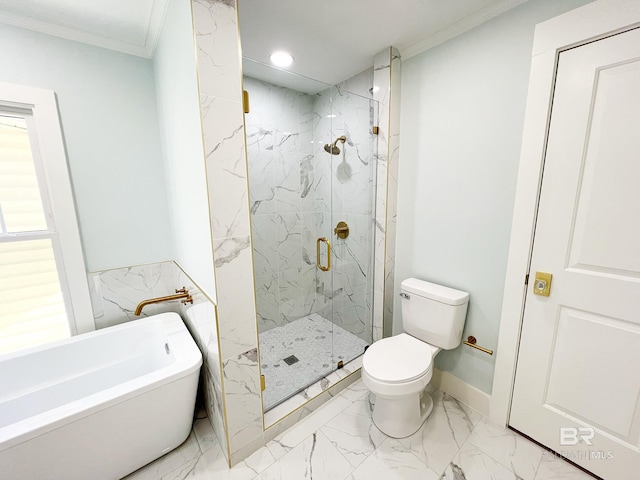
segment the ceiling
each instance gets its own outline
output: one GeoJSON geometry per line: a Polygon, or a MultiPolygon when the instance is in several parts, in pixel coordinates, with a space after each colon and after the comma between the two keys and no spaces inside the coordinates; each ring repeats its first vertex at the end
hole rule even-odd
{"type": "MultiPolygon", "coordinates": [[[[464,32],[528,0],[405,0],[393,2],[386,0],[347,1],[343,0],[238,0],[243,56],[267,64],[270,53],[278,48],[289,51],[296,61],[287,70],[330,84],[336,84],[370,67],[374,55],[390,45],[398,47],[403,57],[407,58],[464,32]]],[[[148,58],[152,58],[169,0],[0,0],[0,22],[148,58]]],[[[253,68],[258,72],[265,69],[253,68]]]]}
{"type": "Polygon", "coordinates": [[[330,84],[336,84],[370,67],[374,56],[388,46],[398,47],[403,58],[407,58],[456,36],[526,1],[522,0],[406,0],[391,2],[387,0],[348,1],[342,0],[298,0],[285,2],[281,0],[238,0],[243,57],[269,64],[269,55],[275,50],[287,50],[294,58],[294,64],[287,70],[330,84]]]}
{"type": "Polygon", "coordinates": [[[156,46],[168,0],[0,0],[0,22],[41,32],[60,37],[148,58],[152,57],[156,46]]]}

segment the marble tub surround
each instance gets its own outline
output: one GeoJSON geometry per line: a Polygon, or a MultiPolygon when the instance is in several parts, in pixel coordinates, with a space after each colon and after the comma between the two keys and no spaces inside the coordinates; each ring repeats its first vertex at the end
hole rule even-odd
{"type": "Polygon", "coordinates": [[[356,381],[319,408],[276,437],[230,470],[209,424],[202,418],[196,419],[192,434],[181,447],[127,477],[126,480],[164,480],[233,479],[288,480],[292,479],[337,480],[404,479],[437,480],[487,479],[514,480],[529,478],[536,480],[588,480],[593,478],[509,430],[490,424],[487,419],[438,390],[432,392],[437,405],[430,419],[414,436],[401,441],[384,436],[372,423],[368,392],[361,381],[356,381]],[[507,460],[499,449],[517,442],[518,447],[507,449],[511,456],[507,460]],[[532,469],[533,476],[521,477],[522,468],[532,469]],[[436,451],[438,439],[447,445],[436,451]],[[449,427],[447,417],[454,419],[449,427]]]}
{"type": "MultiPolygon", "coordinates": [[[[135,308],[142,300],[175,294],[175,289],[185,287],[193,297],[193,306],[205,302],[211,303],[208,298],[184,270],[176,263],[171,261],[119,268],[89,273],[87,274],[96,329],[103,328],[161,313],[168,312],[184,313],[186,307],[178,300],[145,306],[140,316],[134,315],[135,308]]],[[[210,325],[202,320],[192,332],[198,335],[211,336],[211,332],[215,327],[215,315],[210,325]]]]}
{"type": "Polygon", "coordinates": [[[201,369],[201,388],[202,402],[206,411],[206,416],[211,423],[218,442],[222,445],[227,445],[227,427],[225,415],[221,374],[222,370],[217,330],[217,323],[215,305],[208,300],[190,305],[181,305],[181,313],[197,344],[203,354],[203,365],[201,369]]]}
{"type": "Polygon", "coordinates": [[[171,311],[179,313],[179,301],[168,302],[146,306],[143,311],[141,316],[135,316],[134,311],[139,302],[147,299],[174,294],[174,289],[186,286],[178,283],[178,267],[173,261],[127,267],[88,273],[88,279],[96,329],[104,328],[140,318],[171,311]]]}
{"type": "Polygon", "coordinates": [[[180,314],[203,355],[203,365],[201,369],[201,393],[208,417],[221,444],[226,445],[226,427],[223,404],[221,369],[215,306],[178,264],[172,261],[115,269],[88,274],[96,328],[103,328],[160,313],[171,311],[180,314]],[[176,301],[146,306],[139,317],[132,313],[141,300],[173,294],[175,289],[185,287],[192,296],[194,303],[184,305],[180,301],[176,301]]]}

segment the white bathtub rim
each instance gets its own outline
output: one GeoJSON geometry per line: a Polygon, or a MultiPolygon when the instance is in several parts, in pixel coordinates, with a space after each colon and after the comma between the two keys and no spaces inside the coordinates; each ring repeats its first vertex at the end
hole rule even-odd
{"type": "MultiPolygon", "coordinates": [[[[62,345],[75,343],[83,341],[87,336],[98,337],[111,334],[117,331],[131,328],[132,324],[138,325],[142,325],[146,323],[153,323],[159,319],[162,319],[166,326],[170,326],[174,323],[173,319],[179,319],[182,324],[184,324],[180,315],[174,312],[168,312],[143,318],[96,330],[67,338],[25,348],[15,351],[0,354],[0,362],[25,356],[62,345]]],[[[167,329],[167,335],[180,330],[171,330],[167,329]]]]}
{"type": "MultiPolygon", "coordinates": [[[[175,327],[167,330],[167,334],[172,348],[176,347],[189,348],[188,355],[181,356],[181,360],[163,368],[58,407],[42,413],[0,428],[0,452],[54,430],[65,424],[72,423],[123,402],[177,381],[198,371],[202,364],[202,355],[178,314],[170,312],[138,321],[152,322],[163,316],[168,317],[162,319],[166,326],[175,327]],[[181,329],[175,328],[177,320],[182,325],[181,329]]],[[[38,351],[44,348],[34,346],[35,350],[28,348],[28,352],[38,351]]],[[[84,335],[101,334],[101,330],[84,335]]],[[[126,323],[111,328],[126,327],[126,323]]],[[[55,346],[58,342],[52,342],[48,347],[55,346]]]]}

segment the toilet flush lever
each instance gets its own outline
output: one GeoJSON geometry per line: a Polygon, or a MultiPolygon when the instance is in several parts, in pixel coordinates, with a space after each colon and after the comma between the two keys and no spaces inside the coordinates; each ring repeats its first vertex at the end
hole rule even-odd
{"type": "Polygon", "coordinates": [[[410,295],[407,294],[403,292],[402,291],[399,295],[401,298],[409,300],[410,299],[410,295]]]}

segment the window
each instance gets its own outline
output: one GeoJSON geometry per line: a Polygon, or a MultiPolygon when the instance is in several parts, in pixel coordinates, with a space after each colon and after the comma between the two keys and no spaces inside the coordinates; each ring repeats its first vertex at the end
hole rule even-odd
{"type": "Polygon", "coordinates": [[[59,339],[93,329],[93,325],[82,253],[55,100],[52,92],[19,86],[0,84],[0,353],[6,352],[59,339]]]}

